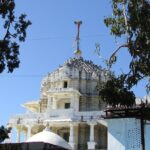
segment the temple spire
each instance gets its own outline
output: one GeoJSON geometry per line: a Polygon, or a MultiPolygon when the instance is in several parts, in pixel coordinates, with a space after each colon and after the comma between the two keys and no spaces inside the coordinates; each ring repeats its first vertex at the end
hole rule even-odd
{"type": "Polygon", "coordinates": [[[80,49],[80,26],[82,23],[82,21],[76,21],[74,22],[77,27],[77,34],[75,42],[76,40],[76,50],[74,52],[76,58],[80,58],[82,53],[80,49]]]}

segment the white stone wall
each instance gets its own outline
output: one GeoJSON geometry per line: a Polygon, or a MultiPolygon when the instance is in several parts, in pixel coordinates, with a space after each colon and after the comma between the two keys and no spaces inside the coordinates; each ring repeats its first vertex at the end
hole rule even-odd
{"type": "Polygon", "coordinates": [[[55,71],[51,73],[47,76],[43,78],[41,85],[41,92],[45,92],[50,88],[62,88],[63,86],[63,81],[68,81],[68,86],[74,88],[78,90],[80,86],[82,93],[91,93],[95,92],[95,88],[97,84],[98,78],[98,76],[93,71],[93,74],[90,74],[88,73],[84,70],[80,71],[79,69],[73,67],[69,67],[64,65],[64,66],[59,68],[55,71]],[[79,72],[81,72],[81,75],[79,75],[79,72]],[[79,82],[80,79],[80,84],[79,82]]]}
{"type": "MultiPolygon", "coordinates": [[[[91,73],[88,72],[84,70],[85,69],[80,70],[77,68],[73,67],[69,67],[65,65],[63,66],[58,68],[58,69],[51,73],[42,80],[41,87],[41,102],[40,100],[41,106],[41,112],[45,112],[47,107],[46,105],[48,100],[51,96],[50,94],[48,95],[49,91],[48,93],[49,90],[55,90],[53,91],[57,92],[57,90],[65,88],[66,90],[69,88],[71,88],[80,92],[82,96],[81,98],[77,97],[72,100],[75,102],[72,102],[72,108],[74,108],[74,110],[78,110],[85,111],[100,110],[100,104],[98,96],[96,96],[97,94],[96,87],[99,80],[99,79],[96,73],[95,72],[91,73]],[[64,87],[64,82],[67,82],[67,87],[64,87]],[[83,100],[79,100],[80,99],[81,99],[83,100]],[[78,106],[81,105],[83,106],[78,106]]],[[[58,101],[57,104],[57,108],[59,109],[63,109],[64,107],[64,101],[60,99],[59,103],[58,101]]],[[[69,102],[71,100],[66,100],[66,102],[69,102]]],[[[53,106],[49,106],[50,108],[54,108],[53,106]]],[[[54,100],[56,98],[52,96],[54,100]]],[[[55,103],[51,104],[54,105],[54,104],[55,103]]]]}
{"type": "Polygon", "coordinates": [[[150,150],[150,121],[148,122],[147,120],[145,127],[145,150],[150,150]]]}
{"type": "Polygon", "coordinates": [[[70,99],[68,98],[64,99],[60,99],[57,103],[57,108],[60,109],[64,109],[65,107],[65,103],[70,103],[70,99]]]}
{"type": "Polygon", "coordinates": [[[140,124],[140,120],[132,118],[127,118],[123,119],[111,119],[107,121],[108,123],[108,150],[141,150],[141,135],[140,124]]]}
{"type": "Polygon", "coordinates": [[[82,111],[94,111],[103,110],[104,107],[104,103],[101,101],[100,101],[98,96],[88,96],[84,95],[80,97],[79,104],[79,110],[82,111]]]}

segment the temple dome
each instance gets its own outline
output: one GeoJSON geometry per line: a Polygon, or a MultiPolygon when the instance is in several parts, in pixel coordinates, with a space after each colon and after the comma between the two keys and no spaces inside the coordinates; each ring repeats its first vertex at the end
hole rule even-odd
{"type": "Polygon", "coordinates": [[[56,134],[48,130],[43,130],[43,131],[38,133],[34,135],[26,141],[27,143],[34,142],[42,142],[55,145],[66,149],[71,150],[72,148],[63,138],[56,134]]]}
{"type": "Polygon", "coordinates": [[[102,67],[95,64],[91,61],[85,60],[81,57],[79,59],[75,58],[70,58],[70,59],[66,61],[64,65],[67,65],[68,67],[72,67],[76,68],[80,70],[83,70],[87,73],[95,73],[97,75],[101,75],[102,71],[104,71],[104,69],[102,69],[102,67]]]}

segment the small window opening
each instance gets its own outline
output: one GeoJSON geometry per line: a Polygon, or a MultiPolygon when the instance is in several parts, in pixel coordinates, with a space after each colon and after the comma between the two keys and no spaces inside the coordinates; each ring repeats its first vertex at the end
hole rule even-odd
{"type": "Polygon", "coordinates": [[[64,81],[64,88],[67,88],[68,86],[68,82],[66,81],[64,81]]]}
{"type": "Polygon", "coordinates": [[[63,137],[68,143],[69,141],[69,133],[67,132],[65,133],[63,133],[63,137]]]}
{"type": "Polygon", "coordinates": [[[70,103],[65,103],[65,109],[71,108],[70,107],[70,103]]]}

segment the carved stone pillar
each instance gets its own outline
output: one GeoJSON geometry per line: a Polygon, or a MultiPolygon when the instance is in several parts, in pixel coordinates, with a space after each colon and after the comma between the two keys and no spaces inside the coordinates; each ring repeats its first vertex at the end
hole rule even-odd
{"type": "Polygon", "coordinates": [[[80,96],[79,95],[75,95],[74,98],[74,102],[75,100],[74,107],[76,108],[74,108],[77,113],[79,110],[79,100],[80,96]]]}
{"type": "Polygon", "coordinates": [[[28,140],[31,136],[32,125],[27,125],[27,138],[28,140]]]}
{"type": "Polygon", "coordinates": [[[27,141],[28,137],[27,132],[28,134],[27,130],[25,131],[24,132],[24,141],[27,141]]]}
{"type": "Polygon", "coordinates": [[[95,148],[96,142],[94,140],[94,127],[96,124],[96,122],[91,122],[87,124],[91,125],[90,126],[90,141],[88,143],[88,150],[94,150],[95,148]]]}
{"type": "Polygon", "coordinates": [[[74,96],[72,94],[70,101],[70,107],[73,108],[74,106],[74,96]]]}
{"type": "Polygon", "coordinates": [[[53,98],[53,103],[52,107],[53,109],[57,109],[57,99],[55,98],[53,98]]]}
{"type": "Polygon", "coordinates": [[[20,143],[20,129],[16,128],[16,142],[19,143],[20,143]]]}
{"type": "Polygon", "coordinates": [[[49,97],[48,99],[47,110],[47,111],[51,110],[53,102],[53,97],[49,97]]]}
{"type": "Polygon", "coordinates": [[[75,137],[74,132],[74,124],[72,123],[70,123],[70,130],[69,143],[73,149],[74,150],[75,148],[75,138],[74,135],[75,137]]]}

